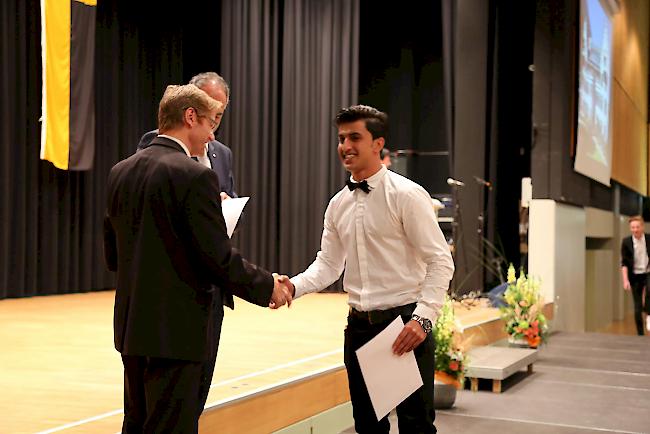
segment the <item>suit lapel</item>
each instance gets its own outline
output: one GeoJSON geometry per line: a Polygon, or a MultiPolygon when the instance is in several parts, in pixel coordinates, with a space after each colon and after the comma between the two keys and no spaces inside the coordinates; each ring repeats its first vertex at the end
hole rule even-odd
{"type": "Polygon", "coordinates": [[[208,157],[211,163],[213,170],[217,168],[218,161],[217,156],[216,147],[214,146],[214,142],[210,142],[208,145],[207,151],[208,157]]]}

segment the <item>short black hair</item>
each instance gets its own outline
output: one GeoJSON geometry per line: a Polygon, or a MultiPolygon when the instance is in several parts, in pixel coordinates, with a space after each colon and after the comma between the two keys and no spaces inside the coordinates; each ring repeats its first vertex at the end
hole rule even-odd
{"type": "Polygon", "coordinates": [[[359,120],[364,120],[368,131],[370,132],[373,139],[376,139],[380,137],[386,138],[388,131],[388,115],[372,107],[364,105],[355,105],[350,107],[341,109],[336,116],[334,122],[336,126],[346,123],[355,122],[359,120]]]}

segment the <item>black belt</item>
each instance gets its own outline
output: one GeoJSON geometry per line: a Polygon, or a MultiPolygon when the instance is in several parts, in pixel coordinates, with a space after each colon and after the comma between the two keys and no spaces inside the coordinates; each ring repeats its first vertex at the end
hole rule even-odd
{"type": "Polygon", "coordinates": [[[411,316],[417,304],[415,302],[410,304],[384,310],[360,311],[350,307],[349,312],[349,317],[352,318],[365,321],[371,324],[379,324],[393,321],[398,316],[404,315],[411,316]]]}

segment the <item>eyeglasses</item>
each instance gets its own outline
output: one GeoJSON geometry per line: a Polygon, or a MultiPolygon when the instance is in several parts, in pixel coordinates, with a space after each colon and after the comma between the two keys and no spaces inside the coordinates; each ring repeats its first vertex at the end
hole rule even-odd
{"type": "Polygon", "coordinates": [[[189,107],[187,108],[192,108],[196,113],[199,118],[203,118],[207,119],[210,123],[210,126],[213,133],[215,132],[219,125],[219,123],[213,119],[208,116],[201,114],[193,107],[189,107]]]}

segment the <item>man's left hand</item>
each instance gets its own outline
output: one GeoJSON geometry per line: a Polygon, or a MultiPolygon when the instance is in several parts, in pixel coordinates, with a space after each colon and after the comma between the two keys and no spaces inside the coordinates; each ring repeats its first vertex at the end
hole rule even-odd
{"type": "Polygon", "coordinates": [[[399,355],[412,351],[424,341],[426,337],[426,334],[419,323],[414,320],[410,320],[404,327],[400,334],[399,334],[392,347],[394,354],[399,355]]]}

